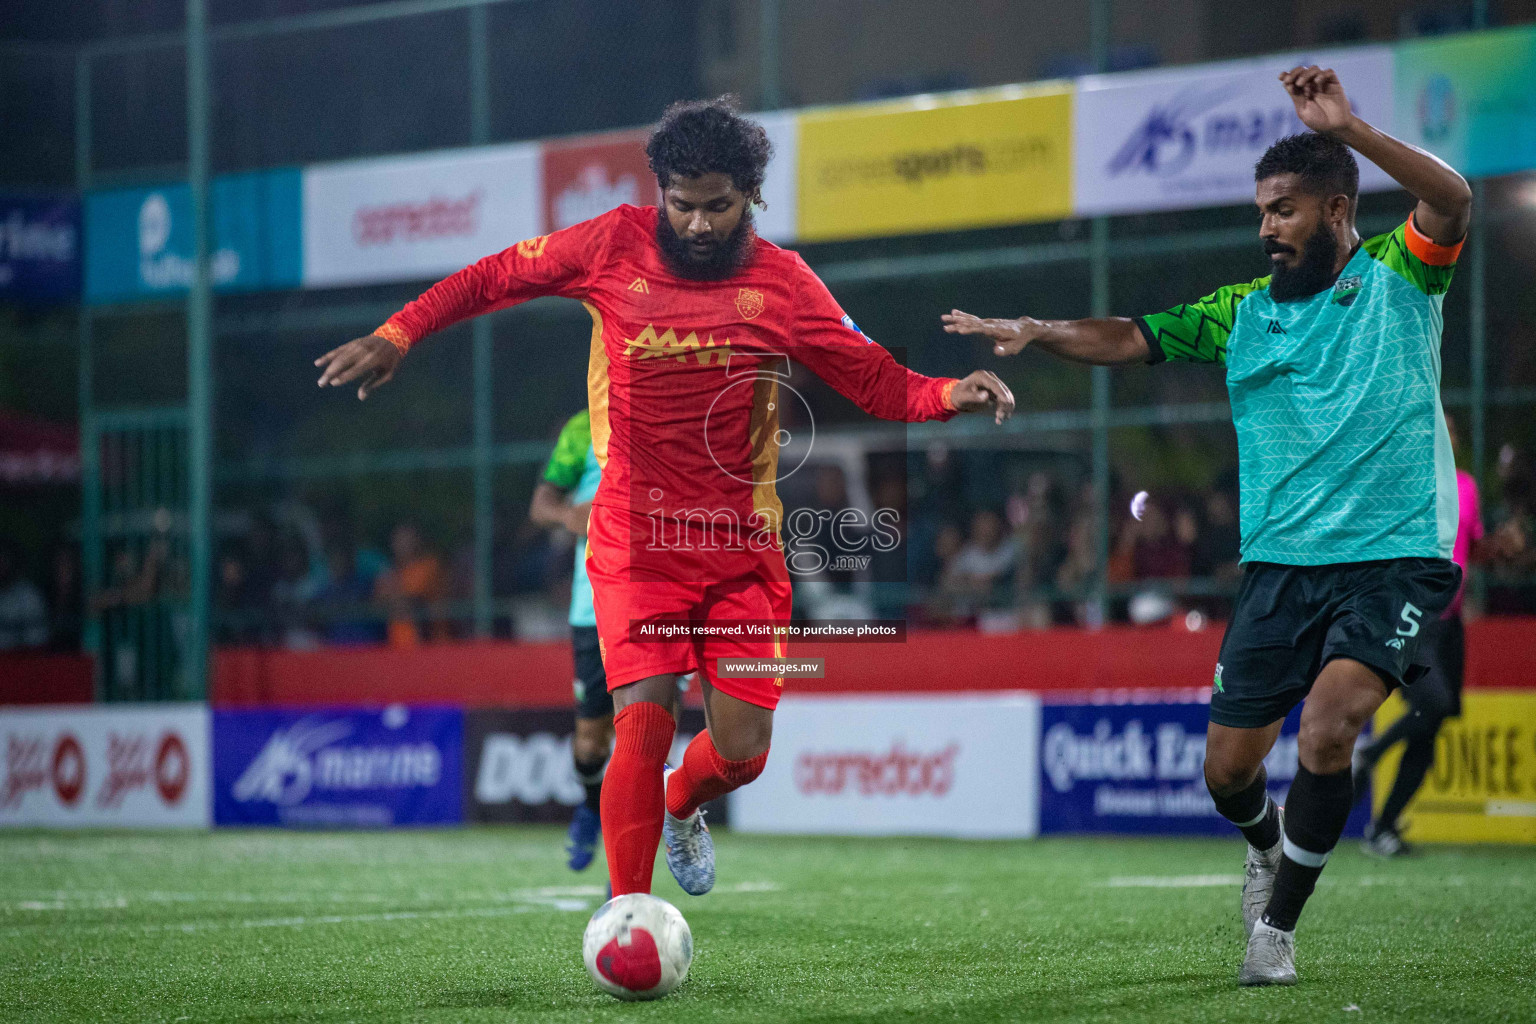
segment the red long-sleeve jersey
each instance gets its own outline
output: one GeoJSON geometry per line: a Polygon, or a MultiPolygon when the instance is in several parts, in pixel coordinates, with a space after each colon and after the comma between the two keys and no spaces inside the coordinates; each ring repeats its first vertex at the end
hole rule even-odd
{"type": "Polygon", "coordinates": [[[593,318],[588,379],[593,446],[604,473],[594,503],[679,519],[723,515],[739,523],[778,530],[783,515],[774,484],[779,456],[779,382],[796,363],[805,366],[866,411],[884,419],[913,422],[955,415],[949,396],[955,380],[922,376],[899,365],[886,350],[861,334],[799,255],[759,239],[748,265],[725,281],[700,282],[671,274],[655,239],[658,209],[626,206],[572,227],[519,243],[443,280],[395,315],[377,331],[403,349],[458,321],[542,296],[555,295],[581,300],[593,318]]]}

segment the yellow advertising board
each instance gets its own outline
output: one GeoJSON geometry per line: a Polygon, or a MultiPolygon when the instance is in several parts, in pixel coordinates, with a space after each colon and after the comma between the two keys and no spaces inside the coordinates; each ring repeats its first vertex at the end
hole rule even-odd
{"type": "MultiPolygon", "coordinates": [[[[1403,814],[1404,836],[1410,841],[1536,843],[1536,690],[1469,690],[1464,694],[1462,716],[1446,720],[1437,738],[1435,760],[1422,786],[1403,814]]],[[[1403,744],[1398,744],[1380,761],[1373,779],[1376,806],[1379,810],[1395,775],[1403,744]]],[[[1380,732],[1402,714],[1405,702],[1395,693],[1376,715],[1375,732],[1380,732]]]]}
{"type": "Polygon", "coordinates": [[[1070,84],[980,90],[805,112],[800,118],[798,217],[798,240],[821,241],[943,231],[1058,219],[1072,215],[1071,92],[1070,84]]]}

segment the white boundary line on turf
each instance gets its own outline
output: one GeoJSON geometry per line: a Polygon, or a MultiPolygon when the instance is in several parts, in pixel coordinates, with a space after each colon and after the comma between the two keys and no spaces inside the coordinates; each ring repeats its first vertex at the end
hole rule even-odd
{"type": "MultiPolygon", "coordinates": [[[[387,894],[368,892],[344,893],[323,893],[183,892],[156,890],[129,893],[106,890],[53,890],[28,893],[26,897],[0,902],[0,911],[60,912],[123,909],[136,904],[197,904],[370,903],[397,902],[387,894]]],[[[458,891],[440,894],[443,901],[477,901],[495,903],[545,903],[551,900],[601,897],[605,890],[599,885],[572,885],[474,893],[458,891]]],[[[772,881],[751,880],[720,887],[716,892],[741,894],[779,891],[780,886],[772,881]]],[[[433,896],[417,893],[418,899],[429,900],[433,896]]]]}
{"type": "MultiPolygon", "coordinates": [[[[526,903],[513,906],[432,911],[401,911],[370,914],[305,916],[237,921],[200,921],[176,923],[102,922],[70,928],[70,934],[97,932],[172,933],[191,933],[217,929],[296,928],[323,925],[504,916],[532,912],[542,907],[562,911],[585,911],[591,908],[585,901],[550,901],[544,904],[526,903]]],[[[0,933],[9,937],[20,937],[37,933],[37,928],[11,928],[0,933]]]]}
{"type": "Polygon", "coordinates": [[[1188,888],[1229,886],[1242,884],[1244,880],[1243,875],[1229,874],[1207,874],[1201,875],[1167,876],[1122,876],[1112,877],[1101,884],[1110,888],[1188,888]]]}
{"type": "MultiPolygon", "coordinates": [[[[189,933],[208,930],[294,927],[298,928],[322,925],[504,916],[547,909],[563,912],[586,912],[594,907],[592,901],[575,896],[602,896],[598,886],[563,886],[521,891],[509,895],[513,905],[421,911],[397,911],[344,915],[307,915],[238,921],[200,921],[169,923],[105,921],[69,927],[69,934],[128,931],[141,934],[174,932],[189,933]]],[[[13,905],[25,910],[121,909],[131,902],[131,897],[119,897],[108,904],[101,901],[72,905],[26,901],[13,905]]],[[[779,885],[766,881],[743,881],[717,890],[726,893],[754,893],[776,891],[779,885]]],[[[13,927],[0,930],[0,935],[13,938],[37,934],[38,927],[13,927]]],[[[58,927],[58,918],[53,918],[53,926],[58,927]]]]}

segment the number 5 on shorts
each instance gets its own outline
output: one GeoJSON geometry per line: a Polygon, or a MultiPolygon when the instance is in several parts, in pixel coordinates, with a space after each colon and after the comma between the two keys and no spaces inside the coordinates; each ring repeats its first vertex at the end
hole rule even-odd
{"type": "Polygon", "coordinates": [[[1423,615],[1423,611],[1410,603],[1405,602],[1400,617],[1404,624],[1396,630],[1398,636],[1411,637],[1416,636],[1420,630],[1419,618],[1423,615]]]}

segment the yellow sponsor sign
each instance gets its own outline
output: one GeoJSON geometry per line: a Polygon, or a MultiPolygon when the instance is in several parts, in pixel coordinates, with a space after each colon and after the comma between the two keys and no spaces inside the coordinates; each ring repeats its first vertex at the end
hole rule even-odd
{"type": "Polygon", "coordinates": [[[798,220],[798,238],[804,242],[954,230],[1063,218],[1071,215],[1071,88],[1066,84],[974,91],[807,112],[800,118],[798,220]]]}
{"type": "MultiPolygon", "coordinates": [[[[1404,837],[1411,841],[1536,843],[1536,691],[1470,690],[1464,694],[1462,716],[1446,721],[1437,737],[1435,760],[1421,789],[1403,813],[1404,837]]],[[[1380,808],[1395,775],[1403,744],[1396,745],[1379,763],[1373,780],[1376,808],[1380,808]]],[[[1379,733],[1403,713],[1404,701],[1396,693],[1376,715],[1375,730],[1379,733]]]]}

